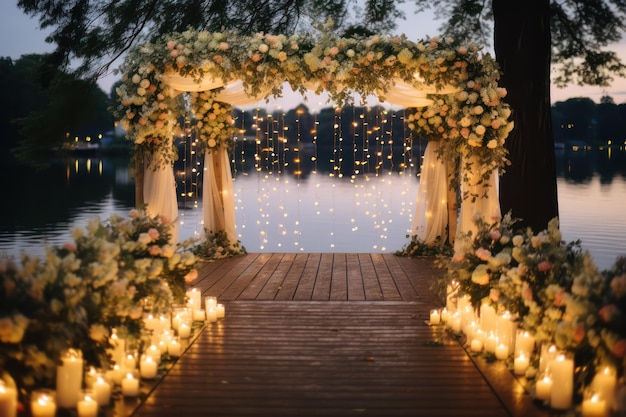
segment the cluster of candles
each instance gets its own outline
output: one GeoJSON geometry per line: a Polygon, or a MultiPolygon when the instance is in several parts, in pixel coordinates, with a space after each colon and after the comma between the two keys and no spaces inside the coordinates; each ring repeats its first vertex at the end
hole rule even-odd
{"type": "MultiPolygon", "coordinates": [[[[539,357],[539,367],[535,387],[535,397],[555,410],[567,410],[573,407],[574,381],[574,360],[567,352],[561,352],[554,344],[544,344],[537,348],[534,337],[528,332],[518,328],[513,316],[510,312],[497,313],[494,307],[484,303],[477,311],[471,306],[469,295],[457,296],[455,284],[448,286],[446,308],[430,310],[430,325],[444,325],[456,334],[464,334],[470,350],[475,353],[486,352],[493,354],[498,360],[507,360],[512,357],[513,361],[513,372],[517,375],[535,376],[538,370],[531,365],[531,360],[539,357]]],[[[613,409],[617,382],[617,370],[610,366],[604,366],[595,376],[591,384],[587,389],[582,404],[581,411],[582,417],[604,417],[613,409]]]]}
{"type": "MultiPolygon", "coordinates": [[[[201,292],[197,289],[193,288],[187,292],[188,305],[174,308],[171,315],[162,315],[158,317],[149,314],[144,317],[144,326],[151,334],[150,343],[140,355],[135,345],[128,343],[113,330],[110,340],[111,348],[109,352],[113,363],[112,367],[104,372],[91,367],[86,372],[81,350],[69,349],[63,352],[56,373],[56,390],[34,390],[30,395],[30,408],[32,417],[55,417],[58,408],[75,409],[78,417],[97,417],[100,408],[110,405],[112,390],[118,385],[124,397],[138,397],[141,379],[150,380],[157,377],[159,365],[164,355],[179,357],[182,352],[181,340],[190,338],[193,321],[216,322],[225,316],[224,304],[217,304],[217,297],[209,296],[205,297],[205,309],[201,308],[201,292]]],[[[0,417],[16,417],[18,408],[17,389],[13,386],[0,379],[0,417]]]]}

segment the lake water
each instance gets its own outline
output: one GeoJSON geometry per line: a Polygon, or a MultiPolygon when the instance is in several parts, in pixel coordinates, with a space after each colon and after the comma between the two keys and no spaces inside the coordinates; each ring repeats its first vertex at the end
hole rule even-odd
{"type": "MultiPolygon", "coordinates": [[[[278,169],[289,165],[278,157],[275,164],[268,162],[257,171],[242,155],[234,165],[237,232],[242,243],[249,252],[392,252],[401,249],[408,241],[407,235],[412,224],[419,181],[414,156],[408,156],[399,151],[389,160],[390,166],[375,169],[376,164],[360,165],[356,170],[354,160],[340,170],[330,166],[309,165],[278,169]]],[[[125,158],[84,157],[56,162],[45,173],[19,167],[2,176],[3,202],[0,206],[0,256],[17,256],[22,250],[40,257],[46,244],[58,245],[68,240],[72,229],[84,226],[89,219],[95,216],[105,219],[113,213],[124,215],[134,206],[134,183],[125,158]]],[[[626,255],[626,219],[624,212],[626,189],[626,150],[574,150],[557,151],[559,204],[561,227],[565,241],[581,239],[584,248],[590,250],[600,269],[609,268],[618,255],[626,255]]],[[[189,178],[184,184],[179,183],[177,191],[191,197],[179,197],[181,238],[199,236],[202,230],[200,202],[195,195],[197,183],[189,178]]],[[[327,160],[306,155],[306,159],[327,160]]]]}

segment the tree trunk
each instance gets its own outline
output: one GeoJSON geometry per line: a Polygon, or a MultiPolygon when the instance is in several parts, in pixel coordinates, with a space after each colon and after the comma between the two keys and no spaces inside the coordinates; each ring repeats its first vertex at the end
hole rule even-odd
{"type": "Polygon", "coordinates": [[[558,216],[558,207],[554,145],[551,117],[550,86],[551,43],[550,28],[549,0],[528,0],[522,1],[492,0],[494,19],[494,43],[496,58],[503,73],[501,80],[508,93],[505,99],[510,105],[515,126],[506,143],[511,163],[500,180],[500,201],[502,213],[512,212],[513,217],[522,219],[521,226],[531,228],[536,232],[544,230],[551,219],[558,216]]]}

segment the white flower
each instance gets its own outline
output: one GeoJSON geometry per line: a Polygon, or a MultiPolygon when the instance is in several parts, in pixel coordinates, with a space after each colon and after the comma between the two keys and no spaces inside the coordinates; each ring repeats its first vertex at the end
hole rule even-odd
{"type": "Polygon", "coordinates": [[[103,342],[108,335],[108,332],[106,328],[101,324],[92,324],[89,329],[89,336],[92,340],[96,342],[103,342]]]}

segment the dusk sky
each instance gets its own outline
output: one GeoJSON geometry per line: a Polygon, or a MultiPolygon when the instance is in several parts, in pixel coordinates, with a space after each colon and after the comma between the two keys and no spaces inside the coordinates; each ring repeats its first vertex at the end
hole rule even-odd
{"type": "MultiPolygon", "coordinates": [[[[48,32],[39,30],[37,20],[31,19],[18,9],[14,0],[3,0],[0,4],[0,56],[16,59],[24,54],[35,53],[43,53],[51,50],[52,46],[44,42],[48,32]]],[[[552,88],[552,102],[561,101],[571,97],[589,97],[597,102],[601,96],[607,94],[613,97],[616,103],[626,102],[626,78],[615,79],[611,87],[585,87],[571,86],[565,89],[552,88]]],[[[411,9],[405,13],[406,19],[399,22],[397,33],[403,33],[413,40],[417,40],[427,36],[434,36],[439,33],[438,28],[439,24],[432,17],[423,14],[415,15],[411,9]]],[[[626,62],[626,40],[619,44],[611,46],[610,49],[618,51],[624,62],[626,62]]],[[[100,84],[105,92],[109,93],[110,87],[117,77],[110,76],[101,80],[100,84]]]]}

